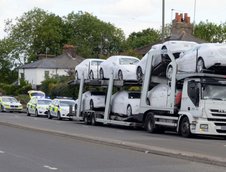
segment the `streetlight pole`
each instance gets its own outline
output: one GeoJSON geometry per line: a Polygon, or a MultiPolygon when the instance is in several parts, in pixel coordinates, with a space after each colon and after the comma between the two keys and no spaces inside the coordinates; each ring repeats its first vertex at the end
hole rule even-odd
{"type": "Polygon", "coordinates": [[[165,0],[162,0],[162,42],[164,42],[164,38],[165,32],[164,33],[165,27],[165,0]]]}

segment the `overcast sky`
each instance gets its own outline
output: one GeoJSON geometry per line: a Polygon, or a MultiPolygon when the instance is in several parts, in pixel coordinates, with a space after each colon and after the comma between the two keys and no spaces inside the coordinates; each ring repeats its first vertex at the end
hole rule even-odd
{"type": "MultiPolygon", "coordinates": [[[[162,21],[162,0],[0,0],[0,39],[6,35],[4,32],[5,19],[15,19],[16,17],[20,17],[23,13],[33,9],[34,7],[38,7],[45,10],[53,13],[60,16],[65,16],[71,12],[85,11],[93,14],[93,15],[106,22],[110,22],[117,27],[122,29],[127,36],[132,32],[142,31],[142,29],[151,28],[160,29],[162,21]]],[[[207,20],[218,24],[226,22],[226,0],[196,0],[196,12],[195,19],[196,23],[207,20]]],[[[191,18],[192,23],[194,19],[194,8],[195,0],[165,0],[165,22],[169,24],[173,16],[174,19],[175,12],[180,12],[182,13],[187,12],[191,18]]]]}

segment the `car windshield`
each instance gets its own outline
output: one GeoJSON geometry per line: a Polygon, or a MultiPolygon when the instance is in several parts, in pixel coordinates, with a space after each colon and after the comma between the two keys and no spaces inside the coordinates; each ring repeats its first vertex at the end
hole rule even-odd
{"type": "Polygon", "coordinates": [[[140,99],[141,94],[139,93],[129,93],[128,96],[129,99],[140,99]]]}
{"type": "Polygon", "coordinates": [[[91,61],[91,65],[94,66],[98,66],[104,61],[91,61]]]}
{"type": "Polygon", "coordinates": [[[75,102],[73,101],[61,100],[60,102],[60,106],[70,106],[70,105],[74,106],[75,104],[75,102]]]}
{"type": "Polygon", "coordinates": [[[49,105],[51,102],[51,100],[38,100],[38,104],[43,105],[49,105]]]}
{"type": "Polygon", "coordinates": [[[33,96],[36,97],[45,97],[45,94],[41,93],[31,93],[32,98],[33,96]]]}
{"type": "Polygon", "coordinates": [[[224,85],[204,85],[203,88],[203,99],[221,100],[226,100],[226,86],[224,85]]]}
{"type": "Polygon", "coordinates": [[[131,58],[120,58],[119,60],[119,64],[122,65],[134,64],[135,63],[139,61],[139,60],[131,58]]]}
{"type": "Polygon", "coordinates": [[[18,102],[15,98],[11,97],[6,97],[1,99],[3,100],[1,101],[6,102],[18,102]]]}

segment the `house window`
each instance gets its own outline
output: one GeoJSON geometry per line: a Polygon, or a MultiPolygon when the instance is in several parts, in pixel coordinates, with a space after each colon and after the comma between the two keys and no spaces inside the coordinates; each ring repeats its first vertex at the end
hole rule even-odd
{"type": "Polygon", "coordinates": [[[49,71],[45,71],[45,79],[48,79],[49,77],[49,71]]]}
{"type": "Polygon", "coordinates": [[[22,80],[26,79],[24,77],[24,73],[20,73],[20,79],[22,80]]]}

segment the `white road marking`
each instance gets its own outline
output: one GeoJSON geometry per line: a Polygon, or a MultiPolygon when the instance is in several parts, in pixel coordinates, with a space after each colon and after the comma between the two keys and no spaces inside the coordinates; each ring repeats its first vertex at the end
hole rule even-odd
{"type": "Polygon", "coordinates": [[[0,150],[0,154],[4,154],[5,152],[0,150]]]}
{"type": "Polygon", "coordinates": [[[44,165],[43,167],[51,170],[58,170],[58,168],[49,166],[48,165],[44,165]]]}

